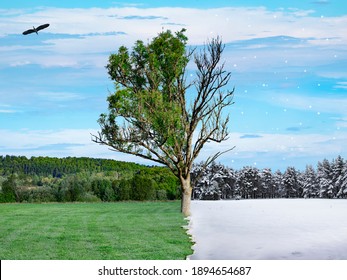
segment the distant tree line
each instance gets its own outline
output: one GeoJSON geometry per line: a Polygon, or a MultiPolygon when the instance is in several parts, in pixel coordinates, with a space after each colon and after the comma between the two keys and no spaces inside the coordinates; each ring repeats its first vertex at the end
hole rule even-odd
{"type": "Polygon", "coordinates": [[[125,162],[107,159],[102,159],[82,157],[79,158],[75,157],[58,158],[52,157],[34,157],[28,158],[24,156],[11,156],[7,155],[5,156],[0,156],[0,175],[4,176],[16,173],[22,175],[52,176],[54,178],[60,178],[67,174],[75,174],[81,172],[105,172],[109,171],[125,173],[126,172],[133,172],[147,167],[139,164],[129,162],[125,162]]]}
{"type": "MultiPolygon", "coordinates": [[[[0,156],[0,202],[105,202],[131,200],[168,200],[180,199],[179,183],[177,178],[170,172],[168,168],[155,166],[151,167],[133,163],[104,159],[82,158],[19,157],[15,156],[0,156]]],[[[274,172],[269,168],[259,169],[255,167],[247,166],[239,170],[235,170],[214,162],[206,168],[201,164],[195,164],[191,176],[194,187],[192,198],[204,200],[263,198],[347,198],[347,162],[339,156],[331,161],[325,159],[318,163],[316,169],[309,164],[303,172],[289,166],[284,172],[278,170],[274,172]]]]}
{"type": "Polygon", "coordinates": [[[102,201],[107,202],[129,200],[171,200],[180,198],[179,183],[177,179],[167,168],[155,166],[151,167],[132,163],[103,159],[81,158],[63,158],[33,157],[29,159],[25,157],[10,156],[0,157],[0,202],[95,202],[102,201]]]}
{"type": "Polygon", "coordinates": [[[347,198],[347,162],[340,156],[330,162],[326,159],[318,163],[316,169],[309,164],[304,171],[297,170],[293,167],[289,167],[283,172],[279,171],[273,172],[271,169],[267,168],[261,170],[255,167],[248,166],[237,171],[220,164],[214,163],[204,169],[202,164],[196,164],[193,169],[192,178],[195,185],[193,192],[193,199],[210,200],[226,199],[289,198],[347,198]]]}

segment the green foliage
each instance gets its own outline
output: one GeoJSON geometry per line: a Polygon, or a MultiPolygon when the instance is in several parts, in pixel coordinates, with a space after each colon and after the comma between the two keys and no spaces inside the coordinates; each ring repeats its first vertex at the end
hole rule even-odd
{"type": "Polygon", "coordinates": [[[93,193],[103,201],[114,201],[115,197],[114,192],[112,188],[112,183],[110,180],[103,178],[98,178],[93,180],[91,186],[93,193]]]}
{"type": "Polygon", "coordinates": [[[0,201],[3,202],[7,203],[10,202],[16,202],[16,190],[17,186],[16,179],[15,175],[10,175],[2,184],[0,201]]]}
{"type": "Polygon", "coordinates": [[[4,175],[7,176],[14,173],[20,175],[32,175],[33,177],[42,176],[56,178],[63,178],[65,175],[74,174],[85,172],[92,173],[113,171],[114,172],[120,172],[124,174],[131,174],[144,167],[135,163],[117,161],[113,160],[88,158],[84,157],[79,158],[71,157],[64,158],[44,157],[35,157],[27,158],[23,156],[11,156],[7,155],[5,156],[0,156],[0,175],[4,175]]]}
{"type": "Polygon", "coordinates": [[[132,193],[131,182],[132,181],[123,179],[123,180],[120,181],[117,188],[116,189],[117,192],[116,199],[122,201],[126,200],[130,200],[132,196],[131,197],[132,193]]]}
{"type": "Polygon", "coordinates": [[[110,55],[107,67],[109,76],[115,81],[115,92],[108,97],[109,109],[108,114],[102,114],[98,121],[102,129],[101,133],[96,138],[96,142],[103,143],[108,143],[117,150],[128,153],[134,154],[166,164],[172,169],[174,165],[172,159],[177,153],[182,151],[182,147],[186,144],[186,124],[182,117],[185,112],[185,96],[184,74],[189,58],[185,48],[188,38],[184,35],[185,29],[173,34],[169,30],[161,33],[146,45],[141,41],[137,41],[131,51],[123,45],[118,49],[117,53],[110,55]]]}
{"type": "Polygon", "coordinates": [[[178,179],[172,174],[168,168],[160,167],[148,167],[135,164],[106,160],[106,164],[102,160],[98,160],[82,158],[74,158],[75,166],[70,165],[72,158],[58,160],[55,158],[42,158],[44,161],[39,161],[35,158],[28,159],[24,157],[9,157],[7,156],[0,159],[4,159],[2,172],[7,175],[0,176],[0,202],[64,202],[97,202],[102,201],[106,202],[130,200],[164,200],[169,199],[173,200],[179,198],[178,179]],[[51,174],[47,175],[41,175],[51,172],[48,170],[70,170],[63,164],[68,164],[72,170],[79,169],[83,171],[72,174],[61,172],[61,177],[55,177],[51,174]],[[105,171],[100,171],[93,163],[100,162],[102,167],[108,166],[105,171]],[[25,166],[31,166],[32,170],[29,174],[22,163],[29,163],[25,166]],[[18,171],[19,176],[11,173],[14,170],[18,171]],[[39,174],[31,174],[33,170],[37,170],[39,174]],[[57,168],[53,165],[59,162],[57,168]],[[113,166],[114,170],[107,168],[113,166]]]}
{"type": "Polygon", "coordinates": [[[153,167],[141,171],[141,174],[144,174],[156,182],[158,191],[159,190],[165,190],[167,194],[167,198],[170,199],[176,199],[180,198],[179,180],[178,179],[168,168],[157,167],[153,167]]]}
{"type": "Polygon", "coordinates": [[[80,196],[80,197],[78,201],[80,202],[84,202],[93,203],[101,202],[101,199],[92,193],[88,192],[87,192],[80,196]]]}
{"type": "Polygon", "coordinates": [[[142,201],[147,200],[155,200],[156,196],[156,186],[155,181],[142,174],[136,174],[133,179],[132,182],[132,199],[142,201]]]}
{"type": "Polygon", "coordinates": [[[167,192],[166,190],[160,189],[156,191],[156,196],[157,200],[162,200],[160,201],[166,200],[168,199],[167,192]]]}

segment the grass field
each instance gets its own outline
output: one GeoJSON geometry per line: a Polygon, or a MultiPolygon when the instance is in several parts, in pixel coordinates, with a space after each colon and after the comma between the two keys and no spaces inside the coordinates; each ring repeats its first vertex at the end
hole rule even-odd
{"type": "Polygon", "coordinates": [[[188,255],[192,253],[190,240],[182,226],[187,224],[179,210],[179,202],[169,202],[87,203],[65,204],[0,204],[0,260],[45,260],[49,259],[62,260],[127,260],[148,259],[153,260],[166,259],[170,260],[177,259],[184,259],[188,255]]]}

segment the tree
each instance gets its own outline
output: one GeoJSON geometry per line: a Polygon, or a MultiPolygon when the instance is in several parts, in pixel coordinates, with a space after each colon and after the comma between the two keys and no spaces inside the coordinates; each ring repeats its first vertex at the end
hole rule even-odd
{"type": "Polygon", "coordinates": [[[258,198],[259,194],[259,190],[261,186],[259,171],[256,167],[247,166],[242,168],[240,172],[239,181],[238,183],[240,188],[242,198],[258,198]]]}
{"type": "Polygon", "coordinates": [[[199,165],[194,165],[192,169],[191,177],[194,182],[194,187],[193,198],[201,200],[218,200],[222,198],[226,183],[224,181],[225,177],[224,170],[223,166],[214,162],[209,166],[205,168],[204,167],[204,162],[199,165]],[[202,174],[198,178],[194,177],[199,174],[202,174]],[[201,168],[205,169],[200,173],[200,168],[201,168]]]}
{"type": "Polygon", "coordinates": [[[343,175],[339,177],[338,182],[337,182],[340,187],[340,189],[337,195],[337,197],[343,198],[347,198],[347,163],[345,163],[342,172],[343,175]]]}
{"type": "Polygon", "coordinates": [[[275,188],[276,186],[272,172],[270,168],[264,168],[261,173],[260,175],[261,179],[262,194],[262,198],[274,198],[275,196],[275,188]]]}
{"type": "Polygon", "coordinates": [[[13,174],[12,174],[2,183],[1,194],[0,192],[1,197],[0,198],[1,202],[14,202],[18,201],[17,188],[16,176],[13,174]]]}
{"type": "MultiPolygon", "coordinates": [[[[227,139],[229,117],[223,110],[233,103],[232,98],[235,89],[225,91],[221,89],[229,83],[231,73],[224,70],[224,63],[220,62],[224,47],[220,38],[213,39],[207,43],[201,51],[194,54],[195,50],[186,51],[186,46],[188,38],[184,35],[185,29],[173,34],[169,31],[162,32],[149,43],[145,45],[142,41],[137,41],[131,52],[124,46],[120,47],[117,53],[110,55],[107,67],[109,76],[115,81],[115,92],[108,97],[108,114],[101,114],[99,122],[101,129],[97,135],[92,135],[92,140],[97,143],[109,146],[113,150],[138,156],[167,166],[179,180],[182,194],[181,210],[187,217],[190,213],[190,205],[192,190],[190,174],[193,163],[206,143],[211,142],[219,143],[227,139]],[[188,84],[186,77],[186,67],[193,54],[196,67],[196,79],[188,84]],[[195,86],[196,94],[187,101],[188,88],[195,86]]],[[[209,164],[226,151],[222,151],[207,158],[205,166],[209,164]]]]}
{"type": "Polygon", "coordinates": [[[344,162],[343,158],[339,155],[336,159],[333,160],[332,165],[332,170],[333,182],[334,186],[332,192],[334,198],[340,196],[341,192],[340,193],[341,187],[342,179],[344,175],[343,171],[345,163],[344,162]]]}
{"type": "Polygon", "coordinates": [[[318,184],[317,180],[316,173],[312,165],[307,165],[304,173],[302,177],[303,185],[303,197],[306,198],[310,198],[319,196],[318,184]]]}
{"type": "Polygon", "coordinates": [[[133,178],[131,184],[132,182],[132,199],[141,201],[148,200],[154,200],[156,197],[156,186],[155,181],[150,178],[144,174],[137,173],[133,178]]]}
{"type": "Polygon", "coordinates": [[[297,172],[294,167],[288,167],[285,172],[283,176],[283,180],[285,191],[285,197],[288,198],[293,198],[298,197],[300,196],[297,172]]]}
{"type": "Polygon", "coordinates": [[[320,197],[323,198],[333,198],[334,183],[333,180],[333,174],[330,162],[326,159],[325,158],[322,162],[318,162],[317,171],[317,178],[319,183],[320,193],[320,197]]]}

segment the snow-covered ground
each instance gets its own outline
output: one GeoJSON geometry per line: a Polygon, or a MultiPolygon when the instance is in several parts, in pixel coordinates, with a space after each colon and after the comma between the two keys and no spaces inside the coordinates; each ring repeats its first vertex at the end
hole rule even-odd
{"type": "Polygon", "coordinates": [[[195,253],[189,258],[202,260],[213,259],[225,260],[229,259],[248,260],[276,260],[280,259],[289,260],[320,260],[339,259],[347,260],[347,200],[305,199],[261,199],[255,200],[205,201],[192,201],[192,214],[190,218],[190,231],[196,243],[193,248],[195,253]]]}

